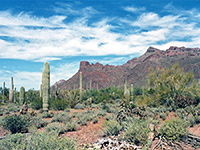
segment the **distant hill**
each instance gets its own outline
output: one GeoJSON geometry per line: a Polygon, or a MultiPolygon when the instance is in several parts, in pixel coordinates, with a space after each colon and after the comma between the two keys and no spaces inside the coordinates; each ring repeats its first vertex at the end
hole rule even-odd
{"type": "MultiPolygon", "coordinates": [[[[103,65],[99,63],[91,64],[86,61],[81,61],[79,71],[68,80],[62,80],[57,83],[59,89],[73,89],[75,84],[76,88],[80,87],[79,86],[79,73],[82,72],[83,76],[83,87],[85,90],[91,79],[92,81],[92,88],[96,88],[98,83],[98,88],[105,88],[110,86],[114,86],[123,87],[125,81],[127,78],[128,86],[132,83],[136,86],[141,86],[146,84],[146,78],[150,71],[150,68],[168,67],[172,64],[178,63],[183,68],[185,72],[191,71],[194,72],[195,78],[200,78],[200,48],[194,48],[176,47],[172,46],[166,50],[161,50],[151,47],[148,48],[145,54],[144,54],[138,58],[134,58],[126,62],[125,64],[116,66],[110,65],[103,65]]],[[[55,87],[55,83],[51,88],[53,90],[55,87]]]]}

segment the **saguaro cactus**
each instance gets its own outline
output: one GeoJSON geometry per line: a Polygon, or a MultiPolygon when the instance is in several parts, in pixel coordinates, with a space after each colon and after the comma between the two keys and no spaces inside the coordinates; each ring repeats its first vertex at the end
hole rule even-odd
{"type": "Polygon", "coordinates": [[[42,77],[42,91],[43,107],[43,111],[48,111],[48,103],[50,95],[50,69],[49,64],[47,61],[44,65],[42,77]]]}
{"type": "Polygon", "coordinates": [[[20,94],[19,97],[20,95],[19,101],[21,107],[25,102],[25,89],[26,88],[22,87],[20,89],[20,94]]]}
{"type": "Polygon", "coordinates": [[[82,72],[80,72],[80,102],[82,102],[82,72]]]}
{"type": "Polygon", "coordinates": [[[92,80],[90,80],[90,91],[92,88],[92,80]]]}
{"type": "Polygon", "coordinates": [[[12,103],[13,101],[13,92],[14,86],[13,81],[13,77],[11,77],[11,89],[9,91],[9,102],[12,103]]]}
{"type": "Polygon", "coordinates": [[[3,101],[2,101],[4,104],[5,100],[5,82],[3,82],[3,101]]]}
{"type": "Polygon", "coordinates": [[[40,97],[42,97],[42,83],[40,86],[40,97]]]}
{"type": "Polygon", "coordinates": [[[131,92],[130,97],[131,95],[131,100],[133,100],[133,90],[134,92],[133,84],[131,84],[131,92]]]}
{"type": "Polygon", "coordinates": [[[16,87],[13,92],[13,96],[14,98],[13,99],[15,104],[16,102],[16,87]]]}
{"type": "Polygon", "coordinates": [[[56,100],[59,94],[59,91],[57,82],[56,81],[55,88],[55,96],[56,100]]]}
{"type": "Polygon", "coordinates": [[[124,93],[127,89],[127,80],[125,80],[124,89],[124,93]]]}

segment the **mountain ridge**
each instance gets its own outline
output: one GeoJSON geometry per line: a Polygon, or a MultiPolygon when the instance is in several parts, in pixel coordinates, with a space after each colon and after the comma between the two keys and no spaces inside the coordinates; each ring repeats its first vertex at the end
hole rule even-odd
{"type": "MultiPolygon", "coordinates": [[[[98,62],[94,64],[87,61],[81,61],[79,69],[77,73],[67,80],[61,80],[57,82],[58,89],[73,89],[75,84],[75,88],[79,88],[79,73],[82,72],[83,78],[83,88],[86,89],[89,85],[90,80],[92,80],[92,88],[105,88],[110,86],[114,86],[123,87],[125,81],[127,78],[128,85],[133,84],[136,86],[142,86],[146,84],[146,78],[149,73],[150,68],[154,68],[169,67],[173,64],[179,63],[180,67],[185,71],[193,71],[196,78],[200,78],[200,48],[189,48],[172,46],[165,50],[161,50],[153,47],[149,47],[145,53],[138,58],[134,58],[121,65],[116,66],[112,65],[103,65],[98,62]]],[[[51,89],[55,89],[55,83],[51,88],[51,89]]]]}

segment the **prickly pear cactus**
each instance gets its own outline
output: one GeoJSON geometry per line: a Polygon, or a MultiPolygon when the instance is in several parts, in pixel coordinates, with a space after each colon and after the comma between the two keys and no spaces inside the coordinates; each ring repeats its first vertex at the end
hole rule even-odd
{"type": "Polygon", "coordinates": [[[47,61],[44,65],[42,77],[42,91],[43,107],[43,111],[48,111],[48,103],[50,96],[50,69],[49,64],[47,61]]]}
{"type": "Polygon", "coordinates": [[[24,106],[23,105],[25,102],[25,89],[26,88],[22,87],[20,89],[20,95],[18,96],[20,96],[19,100],[20,106],[24,106]]]}

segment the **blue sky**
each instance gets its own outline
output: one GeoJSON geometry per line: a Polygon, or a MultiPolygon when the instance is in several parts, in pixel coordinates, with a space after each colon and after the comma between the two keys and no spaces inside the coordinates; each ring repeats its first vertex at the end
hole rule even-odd
{"type": "Polygon", "coordinates": [[[177,1],[160,0],[75,0],[0,0],[0,83],[6,82],[6,86],[10,88],[10,77],[14,76],[14,82],[15,86],[18,90],[22,85],[27,89],[33,88],[39,90],[41,80],[43,65],[45,61],[49,61],[51,72],[51,85],[61,79],[68,79],[79,70],[79,61],[85,60],[93,63],[98,62],[105,64],[120,65],[133,58],[142,55],[150,45],[164,50],[172,46],[200,47],[200,0],[175,0],[177,1]]]}

